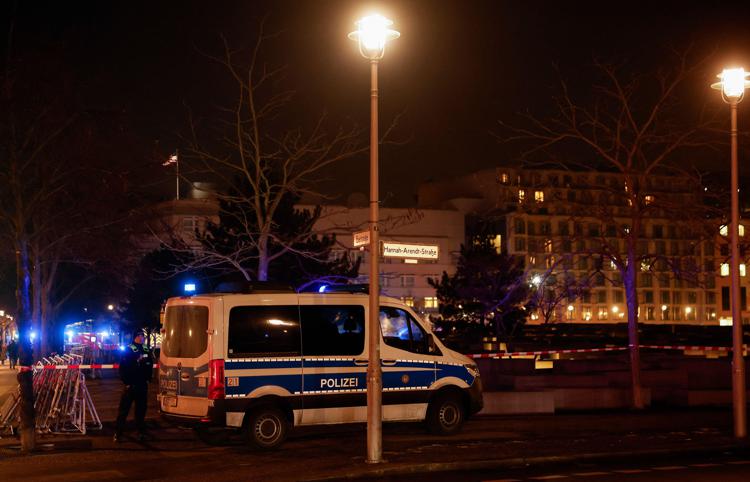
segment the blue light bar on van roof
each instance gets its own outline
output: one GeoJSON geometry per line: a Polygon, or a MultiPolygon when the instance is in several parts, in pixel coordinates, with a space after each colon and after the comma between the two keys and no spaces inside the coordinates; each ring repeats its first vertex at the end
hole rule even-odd
{"type": "Polygon", "coordinates": [[[196,284],[194,283],[185,283],[184,286],[184,292],[187,293],[195,293],[196,289],[196,284]]]}
{"type": "Polygon", "coordinates": [[[319,287],[318,292],[320,293],[324,293],[327,289],[327,285],[323,285],[319,287]]]}

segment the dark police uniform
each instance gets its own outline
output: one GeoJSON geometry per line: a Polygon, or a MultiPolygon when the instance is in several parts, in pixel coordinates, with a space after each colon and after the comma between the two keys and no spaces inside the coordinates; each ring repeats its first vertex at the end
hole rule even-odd
{"type": "Polygon", "coordinates": [[[153,356],[150,349],[134,342],[125,348],[119,367],[119,375],[125,386],[120,401],[117,418],[115,440],[120,439],[125,426],[126,419],[130,410],[131,404],[135,401],[135,420],[139,432],[143,437],[146,431],[145,418],[148,396],[148,385],[153,375],[153,356]]]}

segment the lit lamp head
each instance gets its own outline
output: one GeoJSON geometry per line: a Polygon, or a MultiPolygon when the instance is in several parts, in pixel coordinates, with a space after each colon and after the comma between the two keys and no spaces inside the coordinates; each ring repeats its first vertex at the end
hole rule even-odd
{"type": "Polygon", "coordinates": [[[740,102],[744,96],[745,89],[750,87],[750,82],[747,78],[750,73],[745,72],[743,68],[731,68],[723,70],[717,77],[721,80],[711,85],[712,89],[720,90],[724,99],[729,102],[740,102]]]}
{"type": "Polygon", "coordinates": [[[357,30],[348,35],[349,38],[358,42],[360,53],[366,58],[373,60],[377,60],[383,57],[386,43],[399,37],[400,33],[389,28],[394,22],[380,15],[368,15],[356,22],[357,30]]]}

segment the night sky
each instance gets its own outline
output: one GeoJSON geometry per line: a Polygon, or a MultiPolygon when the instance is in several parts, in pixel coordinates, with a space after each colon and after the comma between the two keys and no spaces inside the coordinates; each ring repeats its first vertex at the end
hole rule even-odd
{"type": "MultiPolygon", "coordinates": [[[[56,49],[74,78],[82,109],[125,112],[137,138],[146,146],[159,145],[153,151],[167,153],[180,146],[179,135],[186,127],[187,107],[205,114],[225,96],[225,74],[198,52],[220,53],[218,37],[221,32],[236,46],[251,44],[259,18],[268,14],[267,30],[281,34],[266,46],[269,62],[289,68],[283,86],[297,90],[294,108],[303,124],[325,110],[332,125],[369,124],[369,68],[347,36],[357,18],[376,9],[393,20],[402,37],[390,45],[380,66],[381,128],[399,113],[404,113],[395,137],[408,142],[381,149],[381,192],[386,205],[407,205],[413,201],[418,182],[515,162],[516,151],[493,138],[498,119],[513,123],[519,112],[547,113],[558,77],[555,67],[582,93],[587,91],[587,76],[593,59],[623,62],[646,71],[654,69],[664,57],[666,45],[681,50],[691,45],[699,55],[715,52],[706,66],[705,84],[695,86],[697,99],[712,96],[708,85],[723,66],[733,61],[750,69],[750,2],[579,2],[428,0],[368,2],[355,1],[313,0],[309,1],[117,1],[21,2],[16,19],[16,44],[30,51],[56,49]]],[[[367,192],[367,156],[337,167],[322,188],[345,197],[351,191],[367,192]]],[[[153,161],[154,179],[162,179],[165,198],[171,187],[171,173],[153,161]]],[[[5,32],[13,2],[3,2],[1,13],[5,32]]],[[[750,114],[746,101],[739,112],[750,114]]]]}

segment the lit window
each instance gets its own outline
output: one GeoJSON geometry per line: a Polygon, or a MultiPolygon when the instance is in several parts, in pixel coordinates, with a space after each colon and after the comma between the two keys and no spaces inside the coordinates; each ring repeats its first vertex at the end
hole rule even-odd
{"type": "Polygon", "coordinates": [[[654,196],[652,195],[647,195],[644,197],[644,201],[646,205],[648,205],[652,204],[655,200],[654,196]]]}
{"type": "Polygon", "coordinates": [[[553,249],[552,239],[546,239],[544,243],[544,251],[547,253],[552,253],[553,249]]]}
{"type": "Polygon", "coordinates": [[[491,240],[492,245],[495,249],[496,253],[500,254],[502,250],[502,235],[498,234],[491,240]]]}
{"type": "Polygon", "coordinates": [[[566,316],[567,320],[574,320],[575,318],[575,307],[572,305],[568,305],[566,311],[566,316]]]}
{"type": "MultiPolygon", "coordinates": [[[[725,237],[728,236],[728,226],[723,224],[720,228],[720,235],[725,237]]],[[[739,236],[744,236],[744,225],[740,224],[739,226],[738,233],[739,231],[739,236]]]]}
{"type": "Polygon", "coordinates": [[[509,175],[506,173],[502,173],[500,176],[500,182],[503,184],[508,184],[509,182],[509,175]]]}
{"type": "Polygon", "coordinates": [[[522,189],[518,191],[518,202],[520,203],[524,202],[525,198],[525,191],[522,189]]]}
{"type": "Polygon", "coordinates": [[[535,191],[534,193],[534,197],[535,201],[540,203],[544,201],[544,192],[542,191],[535,191]]]}
{"type": "Polygon", "coordinates": [[[434,308],[432,309],[438,308],[438,301],[437,297],[425,297],[424,300],[424,307],[427,308],[434,308]]]}
{"type": "Polygon", "coordinates": [[[739,265],[740,276],[745,277],[746,275],[746,266],[744,263],[739,265]]]}
{"type": "Polygon", "coordinates": [[[414,305],[414,298],[412,297],[402,297],[401,299],[404,303],[406,305],[410,307],[413,307],[414,305]]]}
{"type": "Polygon", "coordinates": [[[723,277],[729,276],[729,265],[726,263],[722,263],[720,269],[720,275],[723,277]]]}
{"type": "Polygon", "coordinates": [[[548,268],[552,268],[555,266],[555,262],[556,260],[555,256],[548,256],[546,259],[546,267],[548,268]]]}
{"type": "Polygon", "coordinates": [[[607,308],[601,307],[598,310],[597,315],[597,319],[600,320],[607,320],[608,316],[608,312],[607,308]]]}
{"type": "Polygon", "coordinates": [[[582,319],[585,321],[590,321],[592,318],[591,308],[587,306],[582,307],[582,319]]]}

